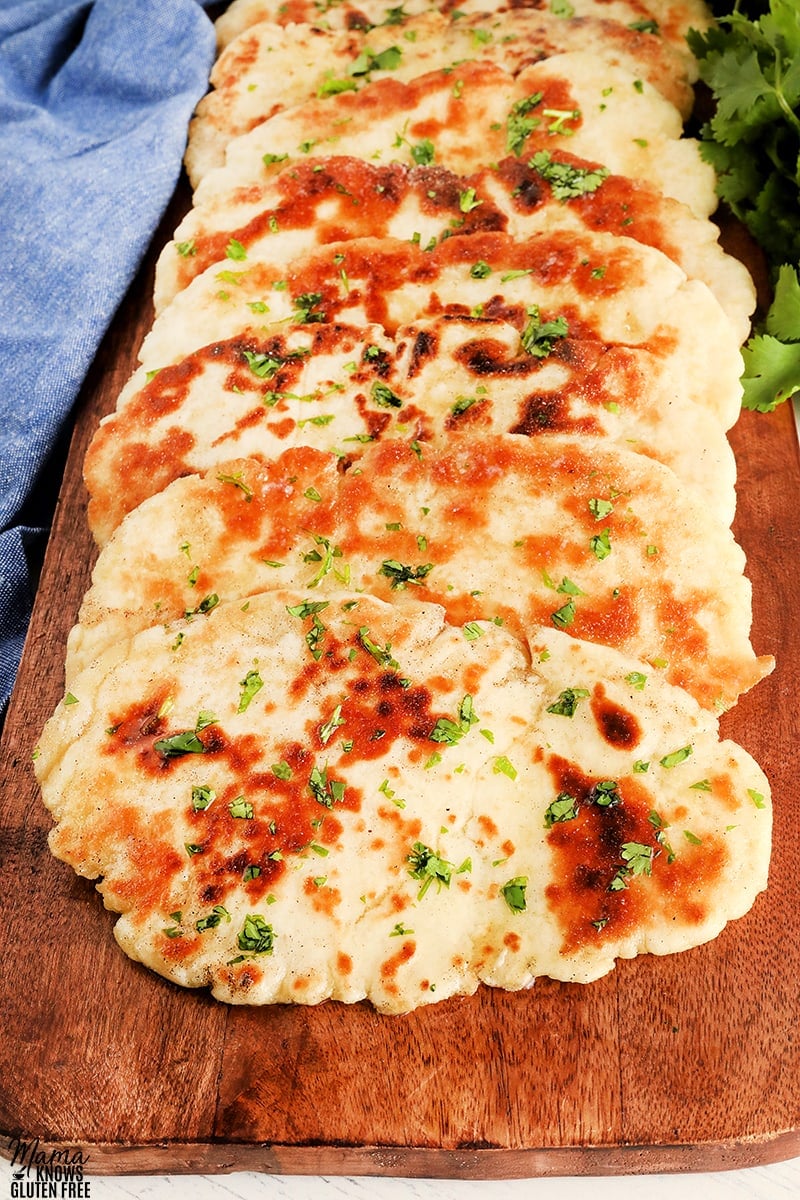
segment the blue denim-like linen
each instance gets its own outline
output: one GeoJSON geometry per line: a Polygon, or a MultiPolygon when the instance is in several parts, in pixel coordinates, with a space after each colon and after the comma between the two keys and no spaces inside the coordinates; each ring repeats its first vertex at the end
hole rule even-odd
{"type": "Polygon", "coordinates": [[[206,89],[214,52],[213,26],[196,0],[0,0],[0,713],[11,694],[30,612],[32,587],[26,551],[37,531],[27,525],[28,513],[47,477],[48,463],[106,329],[137,270],[178,180],[191,111],[206,89]]]}

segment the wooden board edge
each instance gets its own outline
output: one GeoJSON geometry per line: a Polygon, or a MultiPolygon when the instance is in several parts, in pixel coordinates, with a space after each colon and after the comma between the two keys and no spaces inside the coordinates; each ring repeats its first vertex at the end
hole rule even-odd
{"type": "Polygon", "coordinates": [[[718,1173],[774,1165],[800,1156],[800,1130],[786,1130],[750,1139],[704,1144],[543,1147],[513,1150],[478,1147],[453,1149],[400,1146],[245,1144],[186,1143],[128,1146],[106,1143],[91,1144],[29,1143],[5,1136],[5,1144],[0,1146],[0,1157],[19,1164],[25,1146],[31,1146],[30,1154],[55,1155],[55,1161],[81,1162],[84,1178],[132,1175],[224,1175],[247,1172],[269,1175],[451,1179],[484,1181],[562,1177],[591,1177],[633,1175],[718,1173]]]}

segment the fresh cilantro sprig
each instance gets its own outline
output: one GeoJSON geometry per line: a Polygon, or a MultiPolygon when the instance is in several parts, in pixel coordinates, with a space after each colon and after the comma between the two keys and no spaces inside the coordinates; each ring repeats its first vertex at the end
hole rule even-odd
{"type": "Polygon", "coordinates": [[[715,99],[715,113],[701,131],[701,154],[718,172],[718,193],[765,251],[775,295],[765,319],[744,347],[743,407],[767,413],[800,390],[800,116],[800,10],[795,0],[736,0],[733,5],[721,1],[714,5],[719,25],[702,33],[693,30],[688,33],[689,46],[698,61],[701,76],[715,99]]]}

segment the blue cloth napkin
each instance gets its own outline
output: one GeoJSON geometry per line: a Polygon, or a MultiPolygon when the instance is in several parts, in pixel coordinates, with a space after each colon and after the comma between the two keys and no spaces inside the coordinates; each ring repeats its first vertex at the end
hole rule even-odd
{"type": "Polygon", "coordinates": [[[214,52],[213,26],[197,0],[0,0],[0,714],[7,702],[17,670],[33,597],[29,555],[48,518],[36,510],[54,468],[51,456],[65,433],[71,408],[109,322],[133,278],[174,189],[178,177],[191,111],[206,89],[214,52]]]}

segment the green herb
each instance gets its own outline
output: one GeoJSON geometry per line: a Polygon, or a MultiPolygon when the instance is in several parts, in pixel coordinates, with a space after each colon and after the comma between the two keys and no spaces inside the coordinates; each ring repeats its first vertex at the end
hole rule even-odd
{"type": "Polygon", "coordinates": [[[493,774],[503,774],[513,781],[517,780],[518,774],[516,769],[507,757],[503,755],[497,758],[493,765],[493,774]]]}
{"type": "Polygon", "coordinates": [[[553,714],[565,716],[570,718],[573,717],[578,705],[579,701],[589,696],[589,691],[583,688],[567,688],[561,692],[556,702],[549,706],[546,711],[553,714]]]}
{"type": "Polygon", "coordinates": [[[231,918],[229,913],[225,907],[221,905],[215,905],[208,916],[198,919],[195,926],[198,932],[201,932],[218,927],[224,918],[225,922],[230,922],[231,918]]]}
{"type": "Polygon", "coordinates": [[[321,98],[349,91],[355,91],[359,88],[356,80],[352,78],[335,78],[332,72],[328,72],[317,90],[317,96],[321,98]]]}
{"type": "Polygon", "coordinates": [[[422,141],[410,146],[411,157],[417,165],[429,165],[434,161],[435,155],[435,148],[433,142],[429,139],[423,139],[422,141]]]}
{"type": "Polygon", "coordinates": [[[646,685],[647,679],[646,675],[637,671],[631,671],[625,678],[625,682],[627,683],[636,690],[643,691],[646,685]]]}
{"type": "Polygon", "coordinates": [[[389,579],[392,590],[403,590],[409,584],[421,584],[433,568],[433,563],[420,564],[416,567],[403,564],[395,560],[385,560],[382,564],[378,573],[389,579]]]}
{"type": "Polygon", "coordinates": [[[325,314],[318,307],[323,298],[321,293],[311,292],[301,294],[293,298],[296,310],[292,317],[297,323],[302,324],[320,323],[325,321],[325,314]]]}
{"type": "Polygon", "coordinates": [[[609,529],[605,528],[600,534],[595,535],[590,538],[590,548],[597,559],[601,561],[608,557],[611,552],[611,547],[609,533],[609,529]]]}
{"type": "Polygon", "coordinates": [[[204,615],[213,610],[219,603],[219,596],[215,593],[211,593],[204,597],[195,609],[185,610],[184,616],[187,620],[191,620],[195,615],[204,615]]]}
{"type": "Polygon", "coordinates": [[[243,872],[243,882],[249,882],[257,878],[261,875],[261,868],[257,865],[248,865],[243,872]]]}
{"type": "Polygon", "coordinates": [[[566,319],[562,316],[558,316],[554,320],[542,323],[538,306],[534,305],[525,310],[529,319],[521,334],[520,339],[521,346],[529,355],[539,358],[545,358],[551,353],[556,340],[566,337],[569,331],[566,319]]]}
{"type": "Polygon", "coordinates": [[[231,474],[219,473],[216,478],[220,482],[232,485],[242,491],[245,497],[248,502],[252,500],[253,494],[252,490],[249,485],[245,481],[241,472],[231,474]]]}
{"type": "Polygon", "coordinates": [[[528,165],[550,184],[553,197],[561,202],[595,192],[608,176],[609,170],[604,167],[591,168],[574,166],[569,163],[554,160],[548,151],[538,151],[529,161],[528,165]]]}
{"type": "Polygon", "coordinates": [[[280,762],[272,765],[270,769],[275,776],[280,779],[286,781],[290,780],[293,774],[292,770],[288,763],[284,760],[280,762]]]}
{"type": "Polygon", "coordinates": [[[324,554],[317,550],[312,550],[303,555],[303,561],[309,563],[316,563],[320,564],[315,576],[307,583],[307,587],[316,587],[331,570],[344,583],[345,571],[339,572],[334,569],[334,560],[342,557],[342,551],[338,546],[334,546],[325,536],[311,534],[316,544],[322,548],[324,554]]]}
{"type": "Polygon", "coordinates": [[[214,789],[206,785],[199,785],[192,787],[191,796],[192,809],[196,812],[206,810],[216,798],[216,793],[214,789]]]}
{"type": "Polygon", "coordinates": [[[730,12],[720,15],[717,25],[701,33],[691,29],[688,35],[689,46],[698,61],[700,74],[716,101],[714,117],[701,130],[701,153],[718,173],[717,192],[764,249],[775,288],[774,300],[766,316],[744,348],[743,407],[768,412],[800,390],[800,325],[796,322],[800,297],[800,223],[796,220],[800,198],[800,30],[796,0],[771,0],[758,6],[761,15],[749,21],[738,1],[730,12]]]}
{"type": "Polygon", "coordinates": [[[472,211],[483,203],[482,201],[477,199],[475,188],[470,187],[459,194],[459,208],[462,213],[468,213],[472,211]]]}
{"type": "Polygon", "coordinates": [[[610,502],[603,499],[593,498],[588,501],[588,506],[596,520],[601,520],[610,515],[613,511],[613,506],[610,502]]]}
{"type": "Polygon", "coordinates": [[[750,798],[758,809],[764,809],[766,806],[766,800],[764,795],[756,789],[748,788],[747,791],[750,798]]]}
{"type": "Polygon", "coordinates": [[[247,914],[242,929],[239,933],[237,939],[238,947],[244,951],[257,954],[272,954],[275,936],[272,926],[266,923],[263,917],[258,914],[247,914]]]}
{"type": "Polygon", "coordinates": [[[564,629],[568,628],[574,621],[576,613],[576,606],[574,600],[570,599],[568,602],[551,614],[551,621],[557,628],[564,629]]]}
{"type": "Polygon", "coordinates": [[[320,739],[323,744],[327,744],[336,729],[345,724],[345,720],[342,716],[342,705],[338,704],[335,708],[330,718],[323,725],[319,727],[319,733],[320,739]]]}
{"type": "Polygon", "coordinates": [[[545,811],[544,818],[545,827],[549,829],[554,824],[575,819],[578,814],[578,803],[577,798],[563,791],[548,807],[545,811]]]}
{"type": "Polygon", "coordinates": [[[461,739],[478,720],[474,710],[473,697],[467,693],[463,699],[459,708],[458,717],[455,721],[448,717],[439,717],[429,736],[430,741],[450,745],[456,745],[461,739]]]}
{"type": "Polygon", "coordinates": [[[359,630],[359,640],[364,649],[371,655],[380,666],[387,667],[393,670],[397,670],[399,666],[397,662],[391,655],[391,644],[387,642],[386,647],[381,647],[371,640],[367,626],[362,626],[359,630]]]}
{"type": "Polygon", "coordinates": [[[454,865],[438,856],[431,848],[420,842],[415,842],[406,860],[409,864],[409,876],[423,882],[416,899],[421,900],[435,880],[439,891],[443,886],[449,887],[454,865]]]}
{"type": "Polygon", "coordinates": [[[477,260],[472,266],[470,270],[471,277],[478,279],[486,278],[492,273],[492,269],[488,263],[483,260],[477,260]]]}
{"type": "Polygon", "coordinates": [[[253,804],[245,800],[244,796],[239,796],[229,803],[228,808],[231,816],[238,819],[252,819],[254,813],[253,804]]]}
{"type": "Polygon", "coordinates": [[[392,46],[377,54],[365,48],[348,68],[348,73],[356,77],[366,75],[375,70],[394,70],[399,66],[402,59],[402,49],[396,46],[392,46]]]}
{"type": "Polygon", "coordinates": [[[525,142],[530,134],[540,123],[540,119],[529,115],[541,102],[543,98],[543,92],[537,92],[515,103],[509,113],[506,122],[506,145],[508,152],[516,156],[520,155],[525,142]]]}
{"type": "Polygon", "coordinates": [[[242,243],[232,237],[228,243],[226,249],[226,257],[235,261],[242,261],[246,259],[247,255],[246,250],[242,243]]]}
{"type": "Polygon", "coordinates": [[[172,758],[191,753],[206,753],[207,748],[197,734],[209,725],[216,723],[216,719],[211,713],[201,712],[198,717],[194,730],[184,731],[154,742],[153,748],[165,758],[172,758]]]}
{"type": "Polygon", "coordinates": [[[590,801],[603,808],[614,807],[621,803],[622,799],[618,789],[618,782],[610,780],[606,780],[597,783],[592,788],[589,795],[590,801]]]}
{"type": "Polygon", "coordinates": [[[502,886],[500,890],[509,908],[513,912],[524,912],[527,906],[526,901],[526,889],[528,881],[527,876],[520,876],[512,879],[502,886]]]}
{"type": "Polygon", "coordinates": [[[178,254],[183,257],[188,257],[196,255],[197,249],[194,239],[183,241],[184,242],[175,243],[175,248],[178,254]]]}
{"type": "Polygon", "coordinates": [[[672,768],[685,761],[691,756],[693,749],[691,745],[688,745],[667,755],[660,759],[660,765],[665,768],[672,768]]]}
{"type": "Polygon", "coordinates": [[[379,407],[388,408],[402,408],[402,400],[385,384],[378,382],[374,382],[371,389],[371,395],[373,400],[379,407]]]}
{"type": "Polygon", "coordinates": [[[237,712],[242,713],[246,710],[254,697],[263,686],[263,680],[257,670],[250,670],[240,684],[242,691],[238,706],[237,712]]]}
{"type": "Polygon", "coordinates": [[[311,792],[317,802],[329,809],[333,808],[334,802],[342,802],[345,794],[345,782],[338,780],[328,779],[327,766],[321,769],[315,765],[311,772],[308,785],[311,792]]]}

